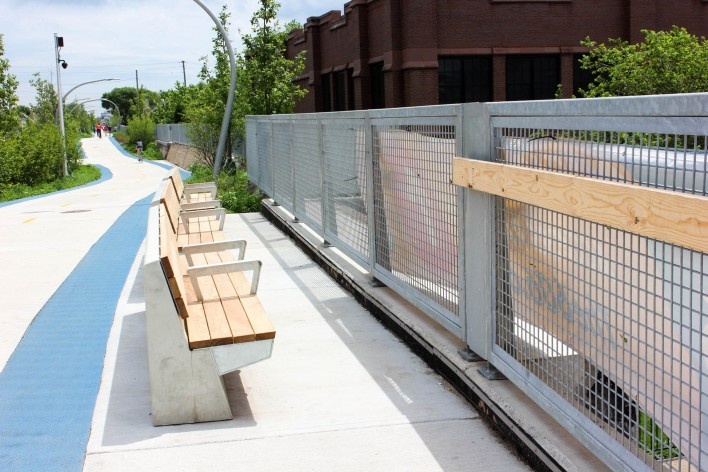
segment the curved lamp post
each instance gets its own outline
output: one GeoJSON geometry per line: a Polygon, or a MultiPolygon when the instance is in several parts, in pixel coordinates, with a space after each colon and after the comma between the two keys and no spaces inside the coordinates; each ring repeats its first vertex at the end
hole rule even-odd
{"type": "Polygon", "coordinates": [[[106,78],[104,79],[99,79],[85,82],[77,85],[71,89],[62,97],[62,101],[65,101],[69,94],[81,86],[93,83],[108,81],[113,81],[122,80],[118,78],[106,78]]]}
{"type": "Polygon", "coordinates": [[[199,0],[194,0],[213,20],[220,32],[223,38],[229,55],[231,71],[231,77],[230,88],[227,100],[226,107],[222,122],[220,137],[216,153],[214,167],[214,179],[218,177],[223,157],[226,142],[233,103],[236,81],[236,69],[235,60],[232,48],[226,32],[219,19],[199,0]]]}
{"type": "Polygon", "coordinates": [[[79,101],[75,103],[67,110],[67,114],[71,112],[76,106],[91,102],[98,101],[105,101],[111,103],[120,116],[120,111],[116,103],[108,99],[102,98],[97,98],[95,99],[88,99],[79,101]]]}

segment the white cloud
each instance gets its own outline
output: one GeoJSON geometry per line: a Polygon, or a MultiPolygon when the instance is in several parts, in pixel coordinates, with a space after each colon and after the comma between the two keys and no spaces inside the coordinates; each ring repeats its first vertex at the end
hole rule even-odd
{"type": "MultiPolygon", "coordinates": [[[[35,92],[28,82],[35,72],[56,84],[56,66],[53,33],[65,38],[61,56],[70,66],[61,72],[63,93],[82,82],[106,78],[121,78],[120,82],[105,82],[83,86],[70,96],[67,100],[99,97],[114,88],[135,86],[137,69],[139,84],[153,91],[171,89],[175,83],[183,81],[182,60],[187,83],[195,83],[201,65],[200,58],[211,54],[214,22],[196,2],[187,0],[0,0],[0,29],[5,47],[5,58],[9,60],[12,72],[20,82],[18,93],[22,104],[33,103],[35,92]]],[[[236,52],[241,48],[239,31],[249,32],[251,17],[258,7],[258,0],[200,0],[217,16],[225,3],[231,15],[230,38],[236,52]]],[[[309,16],[319,16],[330,10],[343,8],[344,2],[337,0],[291,0],[281,2],[280,15],[282,23],[292,19],[304,22],[309,16]]],[[[100,101],[93,105],[87,104],[87,108],[98,110],[100,101]]]]}

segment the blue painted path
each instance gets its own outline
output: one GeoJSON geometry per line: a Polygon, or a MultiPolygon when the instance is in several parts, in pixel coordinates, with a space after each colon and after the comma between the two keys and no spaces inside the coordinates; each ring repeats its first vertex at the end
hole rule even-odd
{"type": "Polygon", "coordinates": [[[137,253],[146,233],[147,214],[152,195],[136,203],[123,213],[105,234],[96,243],[35,318],[0,375],[0,472],[54,471],[82,471],[95,403],[100,383],[107,341],[118,301],[137,253]]]}

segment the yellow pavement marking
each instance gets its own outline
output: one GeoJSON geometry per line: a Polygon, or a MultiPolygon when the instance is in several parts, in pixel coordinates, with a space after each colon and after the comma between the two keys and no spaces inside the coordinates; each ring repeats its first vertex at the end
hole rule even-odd
{"type": "Polygon", "coordinates": [[[31,222],[37,219],[34,217],[32,217],[27,219],[22,222],[23,224],[31,222]]]}

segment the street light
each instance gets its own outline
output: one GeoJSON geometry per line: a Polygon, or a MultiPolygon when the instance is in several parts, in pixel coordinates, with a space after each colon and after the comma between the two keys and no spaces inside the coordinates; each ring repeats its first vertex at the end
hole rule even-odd
{"type": "Polygon", "coordinates": [[[231,71],[231,83],[222,124],[221,132],[215,158],[214,169],[214,179],[218,178],[219,171],[223,157],[224,150],[228,132],[229,124],[233,102],[236,83],[236,72],[235,59],[231,45],[226,32],[218,18],[199,0],[194,0],[213,20],[220,32],[224,40],[229,55],[231,71]]]}
{"type": "MultiPolygon", "coordinates": [[[[60,50],[64,45],[63,37],[59,37],[55,32],[54,34],[55,51],[57,74],[57,96],[62,98],[61,87],[61,78],[60,73],[62,68],[66,69],[69,65],[65,61],[60,58],[60,50]]],[[[63,164],[63,171],[64,177],[68,177],[68,170],[66,150],[65,133],[64,123],[63,106],[62,100],[59,100],[59,119],[62,138],[63,164]]]]}
{"type": "Polygon", "coordinates": [[[65,101],[71,92],[84,85],[100,82],[109,81],[113,81],[122,80],[118,78],[105,78],[103,79],[99,79],[85,82],[77,85],[71,89],[63,96],[62,101],[65,101]]]}
{"type": "Polygon", "coordinates": [[[110,103],[114,106],[114,110],[118,112],[118,116],[121,117],[119,108],[116,103],[108,99],[102,98],[96,98],[94,99],[83,99],[72,104],[69,108],[67,112],[68,113],[70,114],[78,105],[83,105],[81,104],[97,101],[105,101],[110,103]]]}

